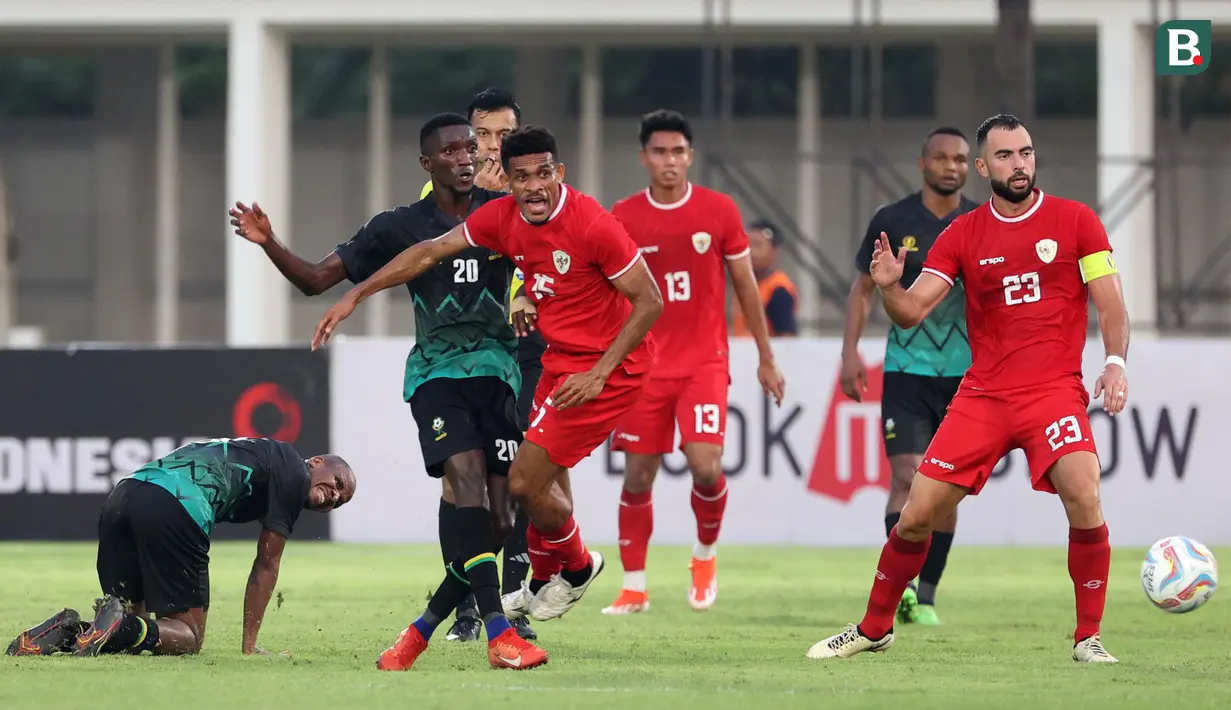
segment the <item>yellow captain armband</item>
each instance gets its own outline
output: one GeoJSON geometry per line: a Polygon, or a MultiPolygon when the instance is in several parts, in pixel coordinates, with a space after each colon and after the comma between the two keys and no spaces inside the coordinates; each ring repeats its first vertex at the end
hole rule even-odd
{"type": "Polygon", "coordinates": [[[433,190],[433,185],[430,179],[425,185],[421,191],[420,197],[421,201],[431,194],[433,190]]]}
{"type": "Polygon", "coordinates": [[[1111,251],[1104,250],[1086,256],[1079,259],[1079,267],[1083,283],[1089,283],[1099,278],[1118,273],[1111,251]]]}

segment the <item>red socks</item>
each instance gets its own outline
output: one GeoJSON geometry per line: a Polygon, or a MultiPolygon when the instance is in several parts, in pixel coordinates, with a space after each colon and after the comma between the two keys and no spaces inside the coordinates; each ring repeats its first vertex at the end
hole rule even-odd
{"type": "Polygon", "coordinates": [[[547,583],[553,575],[560,573],[562,567],[555,555],[548,549],[540,531],[531,523],[527,528],[527,547],[532,571],[530,579],[547,583]]]}
{"type": "Polygon", "coordinates": [[[919,542],[910,542],[899,537],[896,525],[890,532],[888,540],[882,550],[868,604],[866,614],[859,626],[860,631],[867,637],[874,640],[880,639],[892,629],[895,615],[903,594],[909,583],[918,576],[926,559],[931,537],[919,542]]]}
{"type": "Polygon", "coordinates": [[[1107,525],[1103,524],[1097,528],[1081,530],[1070,527],[1068,553],[1068,569],[1074,585],[1077,623],[1074,639],[1075,643],[1099,633],[1100,625],[1104,610],[1111,555],[1107,525]]]}
{"type": "Polygon", "coordinates": [[[649,542],[653,531],[653,515],[652,492],[634,493],[622,489],[618,518],[619,539],[621,562],[625,572],[639,572],[645,570],[649,542]]]}
{"type": "Polygon", "coordinates": [[[727,482],[724,475],[720,475],[716,482],[710,486],[699,486],[695,484],[692,491],[691,502],[696,519],[697,527],[697,540],[700,545],[711,546],[717,542],[719,535],[727,501],[727,482]]]}
{"type": "MultiPolygon", "coordinates": [[[[566,571],[573,572],[584,569],[590,562],[589,553],[581,537],[579,527],[571,515],[562,527],[554,531],[537,531],[543,546],[553,557],[558,565],[566,571]]],[[[537,530],[532,522],[527,530],[537,530]]]]}

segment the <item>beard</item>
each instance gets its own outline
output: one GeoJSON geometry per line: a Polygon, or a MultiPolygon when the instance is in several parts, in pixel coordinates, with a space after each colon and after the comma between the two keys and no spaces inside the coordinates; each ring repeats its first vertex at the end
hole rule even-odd
{"type": "Polygon", "coordinates": [[[1019,204],[1029,198],[1035,186],[1035,176],[1031,175],[1027,176],[1028,182],[1026,186],[1020,189],[1014,188],[1008,182],[1024,176],[1020,174],[1016,174],[1007,181],[998,181],[994,179],[989,180],[993,193],[1008,202],[1015,204],[1019,204]]]}

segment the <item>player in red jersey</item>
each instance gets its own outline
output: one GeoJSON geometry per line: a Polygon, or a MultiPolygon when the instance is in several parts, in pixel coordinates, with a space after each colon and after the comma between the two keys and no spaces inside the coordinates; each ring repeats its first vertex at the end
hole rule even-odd
{"type": "Polygon", "coordinates": [[[688,182],[688,172],[693,156],[691,127],[681,114],[662,109],[643,116],[640,127],[641,159],[650,176],[650,187],[617,203],[612,209],[639,247],[666,298],[663,314],[652,331],[660,351],[671,354],[657,362],[642,397],[616,428],[613,449],[627,454],[619,512],[619,540],[625,580],[618,598],[602,613],[629,614],[649,609],[645,559],[653,525],[651,490],[664,454],[672,452],[678,422],[681,446],[694,480],[691,501],[697,524],[697,540],[692,557],[689,602],[694,609],[708,609],[717,597],[715,548],[728,498],[722,460],[730,379],[726,311],[726,273],[730,272],[733,286],[761,354],[757,376],[764,390],[781,403],[784,381],[775,364],[756,280],[751,265],[749,243],[737,205],[729,196],[688,182]]]}
{"type": "MultiPolygon", "coordinates": [[[[568,471],[606,440],[620,418],[641,395],[644,380],[656,357],[650,328],[663,310],[662,297],[639,251],[618,220],[592,198],[566,186],[554,136],[543,127],[525,126],[507,135],[500,155],[513,194],[487,203],[444,236],[409,247],[370,278],[351,289],[318,323],[312,348],[324,345],[338,324],[372,293],[407,283],[453,255],[472,247],[484,247],[508,256],[524,273],[529,295],[537,310],[536,326],[548,344],[528,430],[509,471],[509,491],[529,516],[528,543],[532,567],[531,583],[503,597],[504,610],[511,619],[527,615],[541,621],[559,617],[574,606],[604,567],[603,555],[586,549],[573,516],[568,471]]],[[[391,649],[411,661],[427,646],[413,624],[391,649]]],[[[546,653],[529,658],[523,649],[521,659],[546,663],[546,653]]]]}
{"type": "Polygon", "coordinates": [[[1116,663],[1099,638],[1110,562],[1110,545],[1099,499],[1100,465],[1087,413],[1090,398],[1082,383],[1082,356],[1088,324],[1088,299],[1094,300],[1107,357],[1092,393],[1114,417],[1128,401],[1125,362],[1129,338],[1129,323],[1107,233],[1096,214],[1084,204],[1048,195],[1035,188],[1035,151],[1029,134],[1018,118],[1002,114],[987,119],[977,131],[979,174],[989,179],[994,196],[988,204],[958,217],[933,244],[922,272],[908,291],[899,287],[906,251],[893,255],[886,235],[881,235],[869,269],[891,318],[902,327],[916,326],[960,278],[964,280],[972,363],[917,472],[900,519],[883,548],[863,621],[811,647],[809,658],[846,658],[862,652],[884,651],[892,644],[894,612],[908,583],[918,575],[925,559],[934,522],[951,512],[966,495],[977,495],[999,459],[1015,447],[1025,450],[1034,490],[1058,494],[1069,520],[1068,570],[1075,589],[1076,613],[1073,659],[1080,662],[1116,663]]]}

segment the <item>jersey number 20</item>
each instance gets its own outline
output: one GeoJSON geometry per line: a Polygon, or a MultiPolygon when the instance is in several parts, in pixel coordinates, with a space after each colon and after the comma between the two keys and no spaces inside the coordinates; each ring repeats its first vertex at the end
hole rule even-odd
{"type": "Polygon", "coordinates": [[[1005,301],[1008,306],[1037,302],[1041,299],[1041,291],[1039,275],[1036,271],[1019,275],[1013,275],[1004,277],[1003,281],[1005,301]]]}
{"type": "Polygon", "coordinates": [[[479,265],[477,259],[454,259],[453,266],[455,270],[454,277],[455,283],[476,283],[479,279],[479,265]]]}

